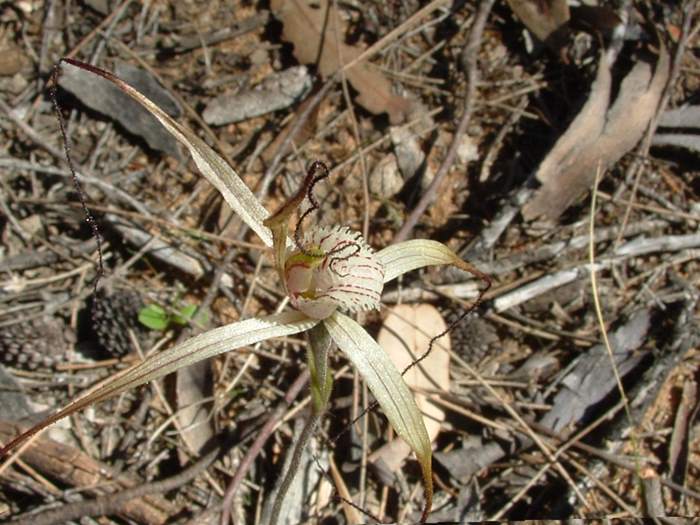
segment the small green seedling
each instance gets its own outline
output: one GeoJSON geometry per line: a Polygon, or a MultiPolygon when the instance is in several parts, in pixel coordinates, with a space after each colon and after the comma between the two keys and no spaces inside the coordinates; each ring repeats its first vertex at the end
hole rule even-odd
{"type": "Polygon", "coordinates": [[[192,322],[199,324],[205,325],[207,321],[207,317],[206,312],[201,312],[195,316],[197,309],[196,305],[187,304],[173,311],[169,311],[158,305],[152,304],[146,306],[139,311],[138,319],[141,324],[152,330],[161,331],[165,331],[173,324],[184,326],[192,322]]]}

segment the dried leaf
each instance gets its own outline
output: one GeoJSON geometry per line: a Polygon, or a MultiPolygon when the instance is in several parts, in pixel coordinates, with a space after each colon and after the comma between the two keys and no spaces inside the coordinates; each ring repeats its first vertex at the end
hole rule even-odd
{"type": "MultiPolygon", "coordinates": [[[[318,9],[312,8],[303,0],[271,0],[271,9],[284,25],[283,38],[293,44],[295,57],[303,64],[317,64],[322,77],[326,78],[332,75],[344,65],[352,61],[363,52],[361,48],[344,44],[344,29],[338,10],[328,6],[327,0],[320,0],[318,9]]],[[[359,93],[356,101],[372,114],[388,113],[392,125],[404,121],[411,104],[409,100],[392,93],[391,84],[386,77],[366,63],[362,62],[344,72],[352,87],[359,93]]]]}
{"type": "MultiPolygon", "coordinates": [[[[181,436],[192,452],[199,453],[215,434],[209,412],[212,408],[212,401],[204,402],[204,400],[211,397],[213,393],[213,381],[211,367],[209,361],[201,361],[190,366],[178,370],[176,375],[177,417],[182,429],[181,436]]],[[[184,453],[180,451],[180,459],[182,464],[186,464],[188,460],[184,453]]]]}
{"type": "Polygon", "coordinates": [[[610,68],[604,55],[600,58],[597,76],[588,99],[575,119],[538,168],[536,177],[542,185],[522,210],[523,216],[529,220],[541,215],[555,221],[566,208],[590,188],[594,180],[597,169],[605,170],[633,148],[642,137],[650,121],[656,113],[659,101],[668,78],[670,61],[666,49],[661,47],[655,70],[649,63],[639,60],[621,83],[615,103],[608,107],[612,86],[610,68]]]}
{"type": "MultiPolygon", "coordinates": [[[[413,305],[399,305],[392,308],[378,336],[378,343],[389,355],[398,370],[404,370],[427,350],[432,337],[447,329],[446,323],[436,308],[428,304],[415,304],[413,305]]],[[[450,337],[446,335],[435,343],[430,353],[419,365],[411,368],[403,377],[407,384],[413,389],[438,390],[449,391],[449,363],[450,337]]],[[[369,460],[378,467],[381,473],[391,473],[398,469],[410,452],[410,448],[401,440],[394,440],[373,453],[369,460]]],[[[437,436],[446,414],[441,408],[429,401],[425,395],[416,393],[416,402],[423,415],[429,438],[432,442],[437,436]]]]}
{"type": "Polygon", "coordinates": [[[566,0],[506,0],[512,10],[533,35],[546,44],[557,53],[561,52],[568,30],[567,23],[570,17],[568,4],[566,0]]]}

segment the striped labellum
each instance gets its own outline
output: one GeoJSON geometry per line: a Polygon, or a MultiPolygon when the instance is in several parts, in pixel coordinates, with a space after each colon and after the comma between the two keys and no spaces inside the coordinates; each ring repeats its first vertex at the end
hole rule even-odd
{"type": "Polygon", "coordinates": [[[384,281],[384,268],[372,249],[364,240],[360,234],[345,227],[336,226],[332,228],[315,228],[307,232],[296,249],[288,251],[284,266],[284,280],[293,306],[310,317],[317,319],[325,319],[337,309],[354,312],[378,308],[384,281]]]}

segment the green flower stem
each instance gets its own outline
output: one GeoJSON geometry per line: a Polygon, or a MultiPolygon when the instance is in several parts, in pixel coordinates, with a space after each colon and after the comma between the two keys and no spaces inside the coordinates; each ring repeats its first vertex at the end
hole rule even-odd
{"type": "Polygon", "coordinates": [[[307,332],[309,341],[308,354],[308,364],[311,376],[311,389],[314,414],[321,414],[324,412],[331,394],[333,378],[328,366],[328,356],[332,342],[330,335],[322,323],[318,323],[316,326],[307,332]]]}
{"type": "Polygon", "coordinates": [[[319,323],[307,332],[309,344],[308,351],[308,364],[311,378],[312,410],[310,415],[295,444],[289,464],[285,467],[286,472],[284,478],[277,491],[270,515],[269,525],[276,525],[282,506],[283,501],[299,469],[303,452],[311,438],[318,423],[327,406],[332,388],[332,375],[328,366],[328,357],[332,342],[330,335],[322,323],[319,323]]]}

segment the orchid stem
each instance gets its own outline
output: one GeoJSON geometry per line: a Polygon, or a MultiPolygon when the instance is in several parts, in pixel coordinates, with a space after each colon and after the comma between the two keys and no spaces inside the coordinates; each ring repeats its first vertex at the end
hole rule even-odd
{"type": "Polygon", "coordinates": [[[295,445],[291,459],[287,467],[285,476],[277,491],[270,515],[269,525],[276,525],[282,508],[282,504],[287,493],[298,472],[300,466],[303,453],[307,445],[311,438],[322,414],[313,410],[310,415],[303,428],[295,445]]]}
{"type": "Polygon", "coordinates": [[[309,344],[308,349],[308,364],[311,375],[310,383],[312,395],[311,412],[296,442],[289,464],[285,466],[285,475],[276,493],[269,520],[269,525],[276,525],[281,511],[283,501],[300,467],[303,453],[310,440],[319,421],[326,408],[332,387],[332,375],[328,366],[328,356],[332,343],[331,337],[323,324],[319,323],[307,332],[309,344]]]}

